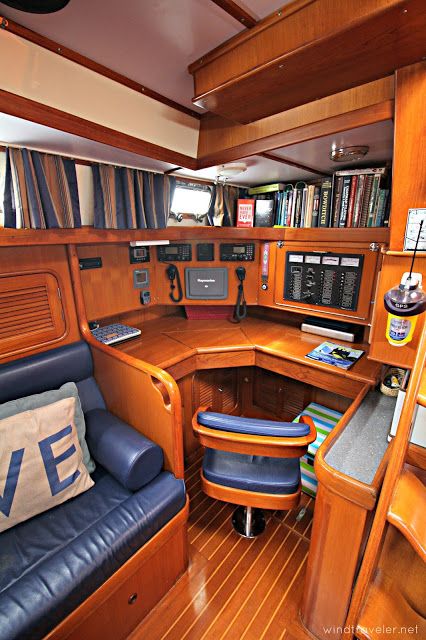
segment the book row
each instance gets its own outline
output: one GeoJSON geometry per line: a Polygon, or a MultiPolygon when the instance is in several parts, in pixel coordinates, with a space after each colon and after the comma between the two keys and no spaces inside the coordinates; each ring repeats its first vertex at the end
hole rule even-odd
{"type": "Polygon", "coordinates": [[[321,227],[350,228],[375,227],[388,226],[390,203],[386,166],[381,168],[359,169],[337,171],[332,178],[325,178],[312,184],[301,181],[291,184],[279,183],[252,188],[247,192],[254,197],[238,200],[237,217],[237,226],[242,227],[260,226],[267,227],[273,226],[301,228],[321,227]]]}

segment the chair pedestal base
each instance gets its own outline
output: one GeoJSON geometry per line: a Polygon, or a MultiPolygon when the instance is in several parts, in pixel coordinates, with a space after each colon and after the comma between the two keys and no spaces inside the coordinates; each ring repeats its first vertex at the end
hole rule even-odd
{"type": "Polygon", "coordinates": [[[232,523],[235,530],[238,534],[246,538],[254,538],[263,532],[266,526],[266,522],[263,510],[261,509],[249,507],[239,506],[234,511],[232,519],[232,523]]]}

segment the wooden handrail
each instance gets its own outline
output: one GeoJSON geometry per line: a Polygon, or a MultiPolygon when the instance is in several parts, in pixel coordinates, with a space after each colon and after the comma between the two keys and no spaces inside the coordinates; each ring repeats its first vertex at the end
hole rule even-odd
{"type": "Polygon", "coordinates": [[[426,488],[419,478],[409,471],[403,471],[396,487],[390,506],[387,518],[389,522],[401,532],[424,562],[426,562],[426,488]]]}
{"type": "Polygon", "coordinates": [[[413,422],[413,418],[418,398],[419,390],[426,359],[426,332],[422,333],[410,379],[391,453],[375,515],[363,558],[353,594],[349,611],[342,636],[342,640],[352,640],[353,632],[360,614],[377,562],[385,531],[389,509],[395,490],[396,486],[401,474],[407,453],[413,422]]]}

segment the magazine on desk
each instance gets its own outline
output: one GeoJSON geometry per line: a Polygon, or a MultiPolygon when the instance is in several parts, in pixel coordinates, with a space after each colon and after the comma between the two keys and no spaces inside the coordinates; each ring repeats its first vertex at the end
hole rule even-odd
{"type": "Polygon", "coordinates": [[[325,341],[305,356],[308,358],[328,364],[333,365],[346,370],[350,368],[355,362],[357,362],[364,353],[364,351],[353,349],[349,347],[326,341],[325,341]]]}

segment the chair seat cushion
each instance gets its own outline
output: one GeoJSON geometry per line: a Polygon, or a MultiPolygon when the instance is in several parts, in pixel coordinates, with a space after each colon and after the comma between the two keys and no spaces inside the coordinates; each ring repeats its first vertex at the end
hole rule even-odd
{"type": "Polygon", "coordinates": [[[43,637],[82,602],[106,580],[147,541],[185,506],[185,488],[182,480],[177,480],[170,472],[163,472],[147,485],[135,493],[126,489],[100,466],[93,475],[95,486],[77,497],[1,534],[0,545],[0,640],[28,639],[35,640],[43,637]]]}
{"type": "Polygon", "coordinates": [[[236,416],[212,412],[199,412],[197,417],[198,423],[204,426],[223,431],[252,435],[278,437],[299,437],[308,435],[310,432],[310,428],[308,424],[300,423],[283,422],[236,416]]]}
{"type": "Polygon", "coordinates": [[[300,466],[298,458],[274,458],[233,453],[206,448],[203,461],[203,473],[205,478],[212,483],[248,491],[281,495],[293,494],[298,490],[300,481],[300,466]]]}

